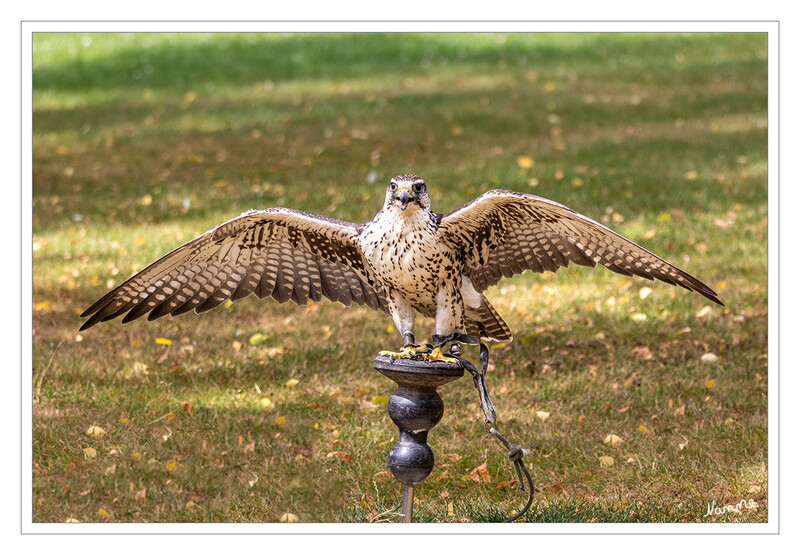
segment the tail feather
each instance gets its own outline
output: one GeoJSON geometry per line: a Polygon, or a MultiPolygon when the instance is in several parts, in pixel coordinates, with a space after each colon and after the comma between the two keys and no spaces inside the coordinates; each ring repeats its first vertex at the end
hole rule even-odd
{"type": "Polygon", "coordinates": [[[478,308],[466,307],[465,321],[467,334],[478,336],[482,339],[500,341],[511,341],[513,336],[508,326],[482,293],[481,295],[481,304],[478,308]]]}

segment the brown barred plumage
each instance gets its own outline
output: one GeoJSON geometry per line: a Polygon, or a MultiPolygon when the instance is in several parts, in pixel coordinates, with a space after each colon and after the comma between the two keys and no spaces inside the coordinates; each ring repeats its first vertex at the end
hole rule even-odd
{"type": "Polygon", "coordinates": [[[604,226],[558,203],[537,196],[501,190],[490,191],[444,216],[430,211],[430,199],[423,179],[405,173],[393,178],[387,191],[384,206],[372,221],[360,225],[286,208],[249,211],[201,235],[159,259],[98,300],[81,315],[88,318],[80,330],[123,315],[123,323],[147,314],[150,320],[169,314],[175,316],[193,310],[199,314],[229,300],[237,300],[252,295],[301,304],[326,298],[348,305],[354,302],[391,315],[399,332],[407,339],[413,336],[414,311],[436,318],[436,333],[443,336],[457,331],[501,341],[512,339],[509,328],[481,292],[501,279],[528,270],[536,272],[554,271],[571,263],[593,267],[599,264],[619,273],[664,281],[696,292],[721,305],[716,293],[703,283],[604,226]]]}

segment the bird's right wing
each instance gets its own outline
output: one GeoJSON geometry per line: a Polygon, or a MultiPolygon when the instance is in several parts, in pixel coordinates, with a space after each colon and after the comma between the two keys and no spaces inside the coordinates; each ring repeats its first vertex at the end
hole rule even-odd
{"type": "Polygon", "coordinates": [[[535,272],[554,271],[571,263],[593,267],[600,264],[613,271],[628,276],[635,275],[651,280],[655,279],[699,293],[717,304],[722,304],[713,290],[697,279],[601,224],[565,206],[550,200],[532,195],[502,190],[491,190],[441,218],[440,231],[448,242],[463,253],[467,266],[467,272],[474,286],[479,292],[507,277],[530,269],[535,272]]]}
{"type": "Polygon", "coordinates": [[[254,293],[260,298],[269,296],[282,303],[291,300],[299,304],[320,300],[322,296],[349,306],[353,302],[388,313],[385,293],[370,273],[358,245],[359,228],[355,224],[291,209],[273,208],[267,210],[249,211],[197,237],[156,261],[108,293],[83,312],[82,317],[89,317],[80,330],[125,314],[123,324],[149,312],[149,320],[169,314],[175,316],[193,310],[199,313],[215,307],[228,299],[237,300],[254,293]]]}

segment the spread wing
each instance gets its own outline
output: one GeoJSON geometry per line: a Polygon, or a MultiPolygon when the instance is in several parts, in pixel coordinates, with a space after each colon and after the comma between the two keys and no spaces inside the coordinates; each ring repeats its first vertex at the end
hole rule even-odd
{"type": "Polygon", "coordinates": [[[502,190],[491,190],[443,217],[439,228],[444,238],[460,250],[466,261],[467,273],[475,289],[481,291],[505,278],[529,269],[535,272],[555,271],[571,262],[579,265],[595,267],[598,263],[615,272],[628,276],[635,275],[651,280],[656,279],[697,292],[714,302],[721,305],[716,293],[703,283],[657,256],[606,227],[558,203],[532,195],[502,190]]]}
{"type": "Polygon", "coordinates": [[[271,297],[281,303],[291,300],[299,304],[320,300],[322,296],[349,306],[353,302],[389,313],[384,293],[368,270],[357,242],[360,226],[331,218],[284,208],[247,212],[197,237],[156,261],[98,300],[80,316],[89,317],[80,330],[125,314],[123,324],[149,312],[149,320],[169,314],[175,316],[193,310],[200,313],[215,307],[228,299],[237,300],[254,293],[260,298],[271,297]]]}

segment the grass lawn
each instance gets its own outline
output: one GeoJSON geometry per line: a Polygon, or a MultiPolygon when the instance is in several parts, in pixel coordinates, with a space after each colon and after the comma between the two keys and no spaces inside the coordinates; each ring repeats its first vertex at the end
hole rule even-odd
{"type": "MultiPolygon", "coordinates": [[[[527,522],[767,522],[767,38],[757,34],[516,34],[130,35],[36,34],[33,46],[33,517],[35,522],[273,522],[353,522],[397,520],[401,491],[385,464],[397,434],[384,406],[394,384],[371,368],[376,352],[402,342],[389,319],[368,309],[324,302],[300,307],[251,297],[204,314],[120,324],[118,319],[79,334],[80,312],[113,286],[167,251],[249,208],[284,206],[365,222],[380,209],[387,181],[397,173],[415,173],[427,179],[436,212],[446,212],[494,187],[549,197],[608,225],[705,282],[720,293],[724,309],[682,289],[574,265],[555,274],[522,274],[491,288],[487,294],[516,334],[514,342],[493,349],[488,381],[505,437],[533,450],[525,459],[538,492],[527,522]],[[758,507],[709,517],[706,506],[734,503],[752,499],[758,507]]],[[[525,502],[505,455],[484,432],[476,393],[468,376],[441,388],[446,414],[428,438],[437,458],[434,473],[416,489],[415,521],[498,522],[525,502]]],[[[432,320],[418,322],[418,338],[433,331],[432,320]]]]}

